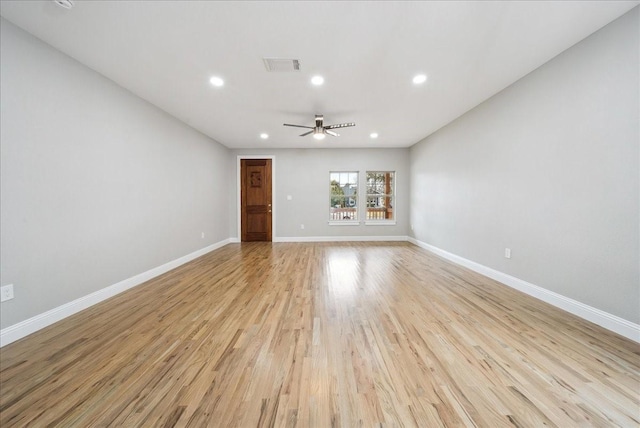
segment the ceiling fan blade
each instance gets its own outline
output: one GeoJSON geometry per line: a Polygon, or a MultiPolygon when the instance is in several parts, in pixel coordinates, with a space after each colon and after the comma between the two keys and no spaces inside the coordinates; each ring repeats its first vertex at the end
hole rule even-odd
{"type": "Polygon", "coordinates": [[[334,129],[338,128],[351,127],[355,126],[355,123],[351,122],[352,123],[346,123],[330,125],[325,127],[325,129],[334,129]]]}
{"type": "Polygon", "coordinates": [[[308,135],[314,132],[313,130],[311,131],[309,131],[300,135],[301,137],[304,136],[308,135]]]}
{"type": "Polygon", "coordinates": [[[332,136],[338,137],[340,134],[337,133],[329,130],[328,131],[325,127],[325,133],[332,136]]]}
{"type": "Polygon", "coordinates": [[[299,125],[289,124],[285,124],[287,123],[283,124],[284,126],[297,127],[311,129],[315,129],[312,127],[299,125]]]}

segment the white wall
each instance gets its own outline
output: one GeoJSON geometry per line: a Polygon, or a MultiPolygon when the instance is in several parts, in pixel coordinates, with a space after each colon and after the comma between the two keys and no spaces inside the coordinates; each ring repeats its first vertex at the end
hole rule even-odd
{"type": "Polygon", "coordinates": [[[416,239],[472,261],[508,274],[635,323],[640,323],[639,226],[640,167],[639,94],[639,8],[628,13],[413,147],[411,151],[411,221],[414,225],[416,239]],[[512,259],[503,258],[505,246],[512,248],[512,259]]]}
{"type": "Polygon", "coordinates": [[[1,303],[0,327],[4,328],[225,239],[229,238],[228,179],[233,162],[227,149],[128,92],[119,86],[17,28],[6,20],[1,20],[0,56],[1,228],[1,285],[15,284],[15,299],[1,303]]]}
{"type": "MultiPolygon", "coordinates": [[[[275,211],[275,240],[288,238],[339,237],[357,237],[368,236],[379,237],[408,236],[409,204],[409,149],[318,149],[236,150],[232,152],[235,158],[239,155],[275,155],[275,170],[276,190],[274,199],[275,211]],[[329,171],[360,171],[360,190],[365,190],[364,183],[366,170],[373,171],[396,171],[396,225],[373,226],[364,224],[349,226],[332,226],[328,225],[329,209],[329,171]],[[287,200],[287,195],[292,195],[292,200],[287,200]],[[305,225],[305,229],[300,228],[301,223],[305,225]]],[[[234,225],[232,229],[233,236],[237,238],[237,214],[231,220],[234,225]]],[[[360,197],[360,214],[364,213],[365,199],[360,197]]],[[[237,185],[235,185],[232,204],[236,206],[237,185]]],[[[236,184],[237,169],[234,165],[233,180],[236,184]]]]}

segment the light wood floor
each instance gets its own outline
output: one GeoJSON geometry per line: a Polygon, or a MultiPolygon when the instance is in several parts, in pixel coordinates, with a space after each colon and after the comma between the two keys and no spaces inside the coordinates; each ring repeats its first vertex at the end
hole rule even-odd
{"type": "Polygon", "coordinates": [[[330,427],[419,426],[539,427],[610,426],[638,427],[640,422],[640,349],[639,345],[449,262],[408,243],[333,244],[329,243],[231,244],[0,350],[1,375],[0,426],[131,427],[144,426],[243,427],[266,426],[330,427]]]}

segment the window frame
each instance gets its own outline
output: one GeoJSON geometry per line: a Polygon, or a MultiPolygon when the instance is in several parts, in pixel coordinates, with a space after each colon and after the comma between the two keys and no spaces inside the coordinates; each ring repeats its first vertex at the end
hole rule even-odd
{"type": "Polygon", "coordinates": [[[396,186],[397,176],[397,171],[385,170],[367,170],[365,173],[365,225],[379,226],[390,225],[396,225],[397,214],[396,210],[397,202],[396,186]],[[369,206],[368,207],[370,197],[380,197],[389,198],[392,202],[392,212],[393,218],[389,219],[367,219],[369,206]],[[391,183],[391,193],[377,194],[369,194],[369,182],[368,178],[369,174],[392,174],[391,183]]]}

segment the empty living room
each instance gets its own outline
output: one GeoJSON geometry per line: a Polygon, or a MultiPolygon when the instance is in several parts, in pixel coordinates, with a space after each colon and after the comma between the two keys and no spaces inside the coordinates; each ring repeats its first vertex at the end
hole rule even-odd
{"type": "Polygon", "coordinates": [[[640,427],[640,1],[179,1],[1,0],[0,13],[0,427],[640,427]]]}

